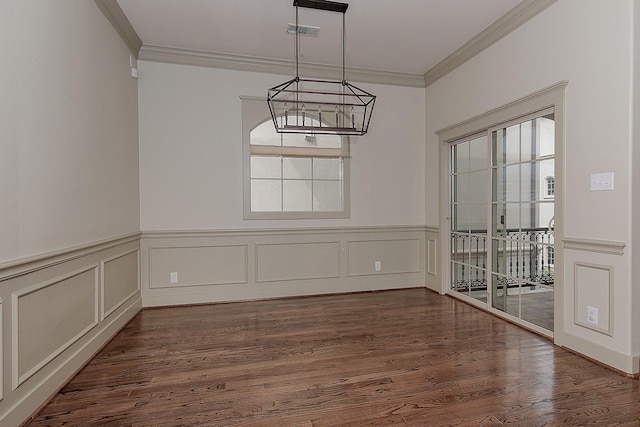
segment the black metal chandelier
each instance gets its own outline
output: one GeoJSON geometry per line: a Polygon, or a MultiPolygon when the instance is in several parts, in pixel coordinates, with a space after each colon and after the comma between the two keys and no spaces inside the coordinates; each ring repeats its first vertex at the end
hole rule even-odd
{"type": "Polygon", "coordinates": [[[274,125],[277,133],[329,134],[360,136],[366,134],[369,126],[376,96],[351,84],[346,81],[345,46],[345,14],[349,4],[321,0],[294,0],[293,5],[296,9],[295,56],[296,74],[294,78],[268,90],[267,100],[274,125]],[[302,79],[299,75],[299,34],[298,11],[299,7],[342,13],[342,81],[310,79],[302,79]]]}

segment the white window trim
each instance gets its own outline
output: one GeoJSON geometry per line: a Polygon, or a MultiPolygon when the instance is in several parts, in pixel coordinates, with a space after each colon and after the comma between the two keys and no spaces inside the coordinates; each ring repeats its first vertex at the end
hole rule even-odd
{"type": "MultiPolygon", "coordinates": [[[[290,220],[313,219],[345,219],[350,218],[350,174],[349,137],[343,136],[342,149],[323,149],[330,157],[343,158],[343,182],[343,211],[295,211],[284,212],[280,211],[270,212],[255,212],[251,210],[251,154],[260,154],[264,150],[273,151],[273,147],[266,146],[263,150],[260,146],[250,146],[250,133],[254,127],[270,119],[266,98],[250,97],[240,97],[242,101],[242,139],[243,173],[243,216],[245,220],[290,220]]],[[[282,154],[288,156],[311,156],[314,150],[301,147],[282,147],[282,154]]]]}

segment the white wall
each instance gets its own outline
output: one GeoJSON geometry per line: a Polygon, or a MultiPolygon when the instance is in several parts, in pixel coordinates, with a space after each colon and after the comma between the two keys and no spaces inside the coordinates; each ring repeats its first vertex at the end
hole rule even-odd
{"type": "Polygon", "coordinates": [[[138,169],[137,82],[129,76],[129,50],[93,1],[61,0],[0,1],[0,199],[0,362],[0,426],[18,426],[50,398],[141,309],[139,273],[139,192],[138,169]]]}
{"type": "MultiPolygon", "coordinates": [[[[623,256],[567,252],[565,257],[564,298],[563,328],[575,341],[580,350],[602,360],[601,354],[609,351],[613,354],[607,361],[625,359],[635,351],[631,347],[631,283],[629,275],[630,209],[631,172],[630,165],[631,142],[632,44],[632,0],[605,1],[595,0],[563,0],[555,4],[491,47],[427,88],[426,93],[426,160],[427,202],[438,197],[439,175],[437,162],[439,149],[436,131],[478,115],[563,80],[570,81],[566,90],[566,124],[564,165],[565,185],[555,193],[564,199],[565,212],[563,222],[566,237],[624,242],[628,246],[623,256]],[[612,337],[580,327],[574,323],[574,293],[580,285],[573,276],[574,263],[579,261],[605,265],[614,268],[613,301],[615,306],[612,337]],[[615,172],[615,192],[591,192],[589,188],[589,174],[599,172],[615,172]]],[[[426,209],[426,224],[439,224],[438,207],[427,204],[426,209]]]]}
{"type": "Polygon", "coordinates": [[[0,2],[0,49],[3,64],[0,71],[0,262],[105,239],[139,230],[137,95],[137,81],[129,77],[129,50],[94,3],[87,1],[58,0],[54,2],[27,0],[0,2]]]}
{"type": "Polygon", "coordinates": [[[141,230],[180,230],[233,229],[334,226],[423,225],[425,216],[424,157],[424,89],[368,84],[361,87],[378,95],[368,135],[355,140],[351,146],[351,218],[346,220],[307,220],[287,221],[243,220],[241,96],[265,97],[267,89],[292,77],[140,61],[139,89],[141,230]]]}

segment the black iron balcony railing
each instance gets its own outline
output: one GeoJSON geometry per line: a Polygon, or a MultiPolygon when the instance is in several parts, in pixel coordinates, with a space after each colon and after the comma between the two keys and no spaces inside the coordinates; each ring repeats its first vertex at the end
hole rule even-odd
{"type": "Polygon", "coordinates": [[[512,229],[500,230],[495,236],[491,266],[487,266],[488,239],[486,230],[476,230],[469,233],[451,232],[452,289],[462,291],[472,289],[487,289],[487,271],[501,273],[496,278],[499,287],[527,286],[533,288],[539,285],[554,286],[554,245],[553,230],[548,228],[530,228],[528,229],[512,229]]]}

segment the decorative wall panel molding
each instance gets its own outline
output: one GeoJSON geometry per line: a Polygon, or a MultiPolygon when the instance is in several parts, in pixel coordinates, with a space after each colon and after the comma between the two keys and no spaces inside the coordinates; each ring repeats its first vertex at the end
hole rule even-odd
{"type": "Polygon", "coordinates": [[[425,226],[390,226],[386,227],[345,227],[183,231],[179,230],[143,232],[141,243],[141,286],[144,306],[156,306],[244,300],[425,286],[425,226]],[[239,248],[246,248],[244,252],[225,253],[221,248],[239,248]],[[197,274],[197,280],[183,279],[184,274],[197,274]],[[176,273],[176,284],[170,284],[172,273],[176,273]],[[380,263],[381,269],[376,271],[376,261],[380,263]],[[205,263],[217,267],[204,268],[205,263]],[[210,248],[218,248],[214,253],[210,248]]]}
{"type": "Polygon", "coordinates": [[[613,337],[613,320],[615,307],[613,303],[614,277],[614,267],[581,262],[574,262],[574,324],[608,335],[613,337]],[[590,310],[597,310],[591,314],[590,310]]]}
{"type": "Polygon", "coordinates": [[[439,293],[444,293],[443,284],[440,275],[440,269],[438,265],[441,259],[440,256],[440,250],[441,246],[440,241],[440,231],[439,227],[426,227],[426,241],[425,248],[426,268],[426,276],[425,280],[427,288],[439,293]]]}
{"type": "Polygon", "coordinates": [[[340,241],[335,241],[325,242],[282,243],[256,244],[256,282],[273,282],[280,281],[336,278],[340,277],[340,241]]]}
{"type": "Polygon", "coordinates": [[[70,273],[26,288],[13,293],[12,298],[12,345],[13,349],[12,366],[12,386],[14,390],[48,363],[77,341],[98,323],[99,265],[96,263],[70,273]]]}
{"type": "Polygon", "coordinates": [[[424,240],[416,239],[386,239],[384,240],[363,240],[365,241],[351,240],[348,243],[348,276],[365,276],[387,274],[420,273],[422,253],[421,244],[424,240]]]}
{"type": "Polygon", "coordinates": [[[0,372],[0,376],[10,374],[9,384],[0,388],[4,392],[0,404],[0,425],[19,425],[32,414],[75,374],[104,344],[139,312],[142,306],[139,288],[139,232],[0,264],[0,327],[5,340],[0,340],[0,353],[4,367],[0,372]],[[7,305],[1,301],[11,301],[7,305]]]}
{"type": "Polygon", "coordinates": [[[101,261],[101,299],[100,320],[103,320],[140,291],[139,266],[139,249],[135,248],[123,253],[118,254],[101,261]]]}
{"type": "Polygon", "coordinates": [[[427,273],[431,275],[437,276],[437,240],[427,238],[427,273]]]}
{"type": "MultiPolygon", "coordinates": [[[[4,398],[4,364],[6,359],[4,357],[4,339],[0,339],[0,403],[4,398]]],[[[4,331],[3,323],[4,315],[4,308],[3,301],[4,300],[0,299],[0,331],[4,331]]]]}
{"type": "Polygon", "coordinates": [[[181,288],[195,286],[199,286],[246,283],[248,274],[247,255],[248,248],[246,244],[232,244],[230,245],[172,246],[157,247],[150,249],[149,256],[150,269],[153,273],[151,278],[152,288],[181,288]]]}

